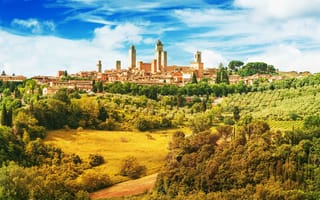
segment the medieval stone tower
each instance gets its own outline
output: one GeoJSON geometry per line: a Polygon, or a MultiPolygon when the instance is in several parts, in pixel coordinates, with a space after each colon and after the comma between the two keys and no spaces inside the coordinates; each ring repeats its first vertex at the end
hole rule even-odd
{"type": "Polygon", "coordinates": [[[129,50],[129,69],[133,70],[136,69],[136,51],[135,46],[132,45],[129,50]]]}
{"type": "Polygon", "coordinates": [[[163,72],[165,68],[166,66],[167,68],[167,52],[165,51],[164,50],[162,42],[159,40],[158,40],[155,47],[155,57],[156,63],[153,70],[151,71],[154,73],[159,72],[163,72]]]}
{"type": "Polygon", "coordinates": [[[97,70],[100,74],[102,71],[102,63],[100,59],[97,64],[98,70],[97,70]]]}
{"type": "Polygon", "coordinates": [[[199,63],[203,62],[200,60],[202,60],[201,57],[201,52],[200,51],[196,51],[194,55],[194,62],[199,63]]]}
{"type": "Polygon", "coordinates": [[[116,69],[117,71],[121,71],[121,62],[122,61],[118,60],[116,62],[116,69]]]}
{"type": "Polygon", "coordinates": [[[201,52],[200,51],[196,51],[194,55],[194,60],[191,64],[191,67],[195,69],[195,72],[198,79],[201,79],[203,77],[204,65],[202,61],[201,54],[201,52]]]}

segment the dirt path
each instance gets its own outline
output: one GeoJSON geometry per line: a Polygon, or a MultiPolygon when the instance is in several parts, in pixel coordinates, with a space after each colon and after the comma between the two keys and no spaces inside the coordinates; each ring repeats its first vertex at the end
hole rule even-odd
{"type": "Polygon", "coordinates": [[[157,175],[157,173],[139,179],[127,181],[122,183],[117,184],[109,188],[98,191],[90,194],[91,199],[109,198],[113,197],[117,197],[135,195],[143,193],[147,191],[151,191],[155,183],[157,175]]]}

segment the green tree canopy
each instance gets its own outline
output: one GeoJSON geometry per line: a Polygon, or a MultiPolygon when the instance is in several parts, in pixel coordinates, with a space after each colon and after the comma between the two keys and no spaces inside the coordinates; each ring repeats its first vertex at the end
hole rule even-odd
{"type": "Polygon", "coordinates": [[[233,61],[230,61],[228,65],[229,69],[233,71],[237,71],[240,67],[244,65],[245,64],[241,61],[235,60],[231,60],[233,61]]]}
{"type": "Polygon", "coordinates": [[[268,65],[267,63],[261,62],[250,62],[248,63],[240,69],[239,69],[238,73],[243,77],[250,76],[256,74],[275,74],[276,72],[276,70],[273,65],[268,65]]]}

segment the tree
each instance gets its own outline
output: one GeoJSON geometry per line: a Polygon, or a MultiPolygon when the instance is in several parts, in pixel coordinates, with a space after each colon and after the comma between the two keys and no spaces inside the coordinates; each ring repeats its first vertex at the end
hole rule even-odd
{"type": "Polygon", "coordinates": [[[10,107],[7,113],[7,126],[10,126],[11,128],[12,124],[12,107],[10,107]]]}
{"type": "Polygon", "coordinates": [[[235,106],[233,109],[233,118],[236,122],[237,121],[240,119],[240,111],[238,106],[235,106]]]}
{"type": "Polygon", "coordinates": [[[99,93],[103,92],[103,85],[101,81],[93,81],[93,92],[99,92],[99,93]]]}
{"type": "Polygon", "coordinates": [[[259,74],[274,74],[276,73],[276,69],[271,65],[269,65],[263,62],[249,62],[238,71],[239,75],[241,75],[243,77],[250,76],[258,73],[259,74]]]}
{"type": "Polygon", "coordinates": [[[200,113],[198,114],[193,116],[189,121],[189,126],[192,131],[194,134],[202,132],[207,130],[211,127],[210,122],[210,120],[208,116],[202,113],[200,113]]]}
{"type": "Polygon", "coordinates": [[[228,137],[232,134],[233,128],[232,126],[227,125],[225,126],[218,126],[216,129],[219,135],[225,139],[226,141],[228,137]]]}
{"type": "Polygon", "coordinates": [[[320,127],[320,116],[318,115],[314,115],[312,116],[307,116],[304,120],[304,127],[307,128],[316,128],[320,127]]]}
{"type": "Polygon", "coordinates": [[[219,68],[216,79],[216,82],[217,84],[222,83],[229,84],[229,81],[227,69],[223,67],[223,66],[222,64],[219,68]]]}
{"type": "Polygon", "coordinates": [[[102,91],[103,93],[103,85],[101,81],[98,81],[97,84],[97,91],[101,93],[102,91]]]}
{"type": "Polygon", "coordinates": [[[2,126],[6,126],[7,124],[7,113],[6,106],[7,105],[3,104],[1,115],[1,124],[2,126]]]}
{"type": "Polygon", "coordinates": [[[238,71],[239,68],[245,64],[241,61],[235,60],[233,60],[229,62],[228,66],[230,70],[234,71],[238,71]]]}
{"type": "Polygon", "coordinates": [[[193,73],[192,76],[192,82],[193,84],[197,84],[198,83],[197,78],[195,73],[193,73]]]}
{"type": "Polygon", "coordinates": [[[152,129],[152,122],[149,120],[143,117],[139,117],[141,118],[138,118],[135,124],[135,127],[140,131],[146,131],[150,129],[152,129]]]}
{"type": "Polygon", "coordinates": [[[136,158],[132,156],[129,156],[123,160],[121,166],[120,171],[120,175],[125,176],[127,176],[131,178],[135,179],[140,177],[146,173],[146,167],[138,163],[137,158],[136,158]]]}
{"type": "Polygon", "coordinates": [[[29,79],[25,81],[25,86],[28,92],[28,90],[31,90],[31,93],[34,94],[34,91],[36,87],[36,81],[32,79],[29,79]]]}
{"type": "MultiPolygon", "coordinates": [[[[23,150],[22,145],[18,139],[13,133],[12,135],[12,129],[8,127],[4,126],[0,126],[0,166],[4,166],[2,164],[7,161],[11,160],[14,161],[20,161],[21,157],[23,157],[23,150]]],[[[1,180],[1,176],[0,178],[1,180]]],[[[1,183],[0,186],[1,187],[1,183]]]]}
{"type": "Polygon", "coordinates": [[[16,116],[13,123],[14,127],[15,133],[20,135],[21,137],[23,133],[23,129],[26,129],[37,124],[38,122],[33,116],[26,113],[22,111],[20,111],[16,116]]]}
{"type": "Polygon", "coordinates": [[[61,88],[63,89],[59,89],[54,95],[53,98],[61,101],[68,104],[70,103],[70,100],[68,94],[68,89],[64,88],[61,88]]]}
{"type": "Polygon", "coordinates": [[[98,119],[102,121],[106,121],[106,120],[108,116],[108,114],[104,106],[100,106],[99,109],[98,119]]]}

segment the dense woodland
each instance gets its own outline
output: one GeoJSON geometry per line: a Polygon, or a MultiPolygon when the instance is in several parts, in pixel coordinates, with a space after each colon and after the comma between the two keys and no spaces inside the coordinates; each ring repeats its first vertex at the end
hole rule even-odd
{"type": "Polygon", "coordinates": [[[170,199],[174,198],[181,199],[195,199],[196,196],[199,199],[320,199],[320,171],[319,167],[320,149],[319,129],[288,131],[284,133],[270,131],[269,127],[266,123],[259,121],[254,121],[241,127],[234,133],[232,127],[219,127],[215,133],[211,133],[207,131],[198,133],[187,138],[183,133],[179,132],[175,134],[170,145],[171,152],[168,156],[166,165],[157,180],[156,189],[157,198],[170,199]]]}
{"type": "MultiPolygon", "coordinates": [[[[317,101],[320,88],[320,75],[317,74],[303,78],[293,78],[270,83],[266,80],[257,80],[250,86],[240,83],[232,86],[226,82],[211,84],[209,79],[179,87],[174,85],[148,86],[117,82],[103,85],[98,82],[94,83],[95,91],[101,92],[90,96],[82,91],[62,89],[52,96],[42,96],[42,86],[38,86],[34,80],[29,79],[22,83],[0,83],[1,98],[0,159],[0,199],[89,199],[89,192],[112,185],[108,174],[99,174],[93,169],[107,159],[97,155],[92,155],[88,158],[81,158],[75,154],[68,155],[55,146],[44,144],[42,139],[46,137],[46,131],[60,129],[87,129],[141,131],[182,127],[190,127],[192,135],[181,132],[175,133],[169,146],[170,151],[165,165],[158,178],[154,193],[144,197],[152,199],[280,199],[320,199],[320,181],[320,115],[317,101]],[[302,125],[298,127],[288,127],[284,130],[269,129],[268,120],[287,122],[299,121],[302,125]],[[225,98],[220,105],[215,102],[221,97],[225,98]],[[271,113],[266,112],[269,108],[271,113]]],[[[132,163],[136,163],[134,158],[128,158],[121,173],[134,179],[144,174],[144,166],[136,166],[141,170],[141,174],[129,174],[132,163]]],[[[271,67],[265,69],[273,71],[271,67]]]]}

